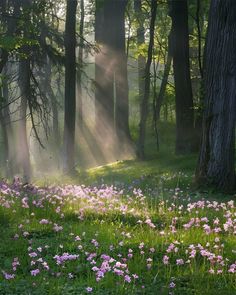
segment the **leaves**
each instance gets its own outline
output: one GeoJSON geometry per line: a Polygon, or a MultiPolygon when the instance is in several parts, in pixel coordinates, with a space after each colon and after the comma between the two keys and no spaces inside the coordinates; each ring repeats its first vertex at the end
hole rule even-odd
{"type": "Polygon", "coordinates": [[[9,52],[18,50],[24,46],[38,46],[39,44],[37,40],[22,37],[14,36],[3,36],[5,37],[0,37],[0,48],[1,48],[9,52]]]}

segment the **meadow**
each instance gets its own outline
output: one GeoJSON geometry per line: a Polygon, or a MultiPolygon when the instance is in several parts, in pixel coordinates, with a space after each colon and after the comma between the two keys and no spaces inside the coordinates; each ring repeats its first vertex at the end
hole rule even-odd
{"type": "Polygon", "coordinates": [[[17,178],[13,183],[0,181],[0,294],[8,295],[45,294],[57,295],[78,294],[164,294],[208,295],[212,294],[231,295],[236,294],[236,210],[233,196],[227,196],[207,189],[195,191],[191,183],[197,155],[187,157],[175,156],[168,148],[164,148],[155,159],[151,152],[148,161],[142,162],[134,160],[122,161],[80,172],[75,178],[51,178],[38,180],[31,185],[22,185],[17,178]]]}

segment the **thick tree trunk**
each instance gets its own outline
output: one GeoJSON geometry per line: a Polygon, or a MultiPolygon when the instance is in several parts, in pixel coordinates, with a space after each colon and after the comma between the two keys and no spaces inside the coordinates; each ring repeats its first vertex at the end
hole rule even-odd
{"type": "Polygon", "coordinates": [[[115,156],[120,158],[130,144],[131,138],[129,128],[129,113],[128,92],[127,61],[125,41],[125,9],[127,2],[126,0],[122,1],[111,0],[107,1],[97,0],[96,3],[95,26],[95,39],[100,48],[99,52],[95,57],[95,104],[96,132],[97,138],[101,148],[106,156],[112,158],[115,156]]]}
{"type": "Polygon", "coordinates": [[[15,155],[13,136],[13,132],[11,122],[9,104],[9,99],[8,80],[8,76],[9,74],[7,68],[7,63],[3,71],[2,88],[2,95],[3,99],[2,108],[2,110],[0,106],[0,117],[1,125],[3,133],[4,141],[4,155],[5,161],[6,175],[8,178],[13,176],[15,155]]]}
{"type": "Polygon", "coordinates": [[[139,135],[137,149],[137,157],[142,160],[145,159],[145,149],[144,151],[145,145],[146,127],[146,123],[148,115],[148,106],[150,90],[150,69],[152,60],[152,56],[154,43],[154,37],[155,23],[157,11],[157,2],[156,0],[152,0],[151,3],[151,10],[150,31],[150,35],[147,60],[145,68],[145,85],[144,94],[141,103],[140,116],[139,131],[139,135]]]}
{"type": "MultiPolygon", "coordinates": [[[[119,145],[122,150],[126,143],[130,143],[131,139],[129,127],[129,89],[128,84],[127,61],[126,51],[125,36],[125,9],[127,4],[127,0],[122,1],[118,1],[114,0],[114,12],[115,10],[114,18],[114,22],[113,26],[114,28],[115,42],[113,46],[114,52],[114,56],[116,60],[115,69],[114,67],[115,75],[115,91],[116,95],[115,112],[115,127],[119,145]]],[[[118,152],[121,153],[121,150],[118,152]]]]}
{"type": "Polygon", "coordinates": [[[178,1],[174,0],[170,0],[169,3],[170,11],[170,15],[172,19],[172,37],[173,59],[173,63],[175,86],[176,114],[176,154],[184,154],[192,152],[194,147],[193,141],[194,137],[194,117],[193,102],[191,80],[190,75],[189,52],[188,16],[188,7],[187,0],[178,1]]]}
{"type": "Polygon", "coordinates": [[[96,0],[95,25],[95,41],[99,47],[98,52],[95,56],[95,136],[99,146],[106,159],[114,152],[115,133],[114,124],[115,120],[114,113],[114,72],[115,58],[112,49],[115,41],[115,37],[113,33],[113,15],[114,11],[113,6],[113,1],[106,1],[96,0]]]}
{"type": "Polygon", "coordinates": [[[3,157],[4,163],[3,163],[5,171],[5,173],[7,177],[9,176],[8,173],[9,155],[9,148],[8,135],[5,120],[2,110],[0,110],[0,123],[2,131],[2,135],[3,147],[4,148],[3,153],[3,157]]]}
{"type": "Polygon", "coordinates": [[[75,170],[75,123],[76,101],[76,55],[75,51],[76,49],[76,17],[77,1],[75,0],[73,1],[67,0],[66,16],[65,35],[65,91],[64,130],[64,170],[68,173],[73,173],[75,170]]]}
{"type": "Polygon", "coordinates": [[[199,184],[209,184],[214,186],[221,190],[230,191],[234,191],[236,182],[235,179],[235,132],[236,110],[236,15],[236,2],[233,0],[223,1],[225,0],[216,0],[211,2],[207,39],[205,51],[204,68],[204,102],[203,125],[203,130],[200,154],[196,174],[196,179],[199,184]]]}

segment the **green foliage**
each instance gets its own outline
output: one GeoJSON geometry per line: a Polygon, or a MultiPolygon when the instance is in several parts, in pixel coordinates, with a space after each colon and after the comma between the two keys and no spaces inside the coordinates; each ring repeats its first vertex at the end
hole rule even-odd
{"type": "Polygon", "coordinates": [[[38,46],[39,44],[39,42],[37,40],[26,38],[21,37],[17,36],[3,36],[5,37],[0,37],[0,48],[10,52],[19,50],[20,49],[24,46],[38,46]]]}

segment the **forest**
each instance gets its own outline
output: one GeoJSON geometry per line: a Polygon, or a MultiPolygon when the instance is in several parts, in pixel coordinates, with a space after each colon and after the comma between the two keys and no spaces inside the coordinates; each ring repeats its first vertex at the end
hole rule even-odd
{"type": "Polygon", "coordinates": [[[236,206],[235,140],[236,106],[236,0],[0,0],[0,294],[9,295],[125,294],[196,295],[236,295],[236,206]]]}

